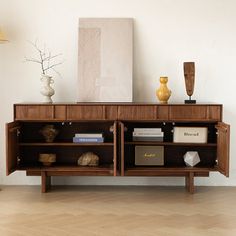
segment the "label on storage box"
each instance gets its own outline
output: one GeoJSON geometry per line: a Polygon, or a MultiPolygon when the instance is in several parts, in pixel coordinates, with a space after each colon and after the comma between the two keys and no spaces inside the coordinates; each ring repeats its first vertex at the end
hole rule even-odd
{"type": "Polygon", "coordinates": [[[207,143],[207,135],[208,131],[207,127],[174,127],[173,142],[177,142],[192,143],[207,143]]]}
{"type": "Polygon", "coordinates": [[[162,146],[135,146],[135,165],[151,165],[155,166],[156,165],[163,166],[164,164],[164,147],[162,146]]]}

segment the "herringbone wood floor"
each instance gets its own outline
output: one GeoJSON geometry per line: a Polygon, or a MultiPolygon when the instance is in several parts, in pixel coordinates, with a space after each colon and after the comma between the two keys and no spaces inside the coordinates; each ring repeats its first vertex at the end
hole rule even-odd
{"type": "Polygon", "coordinates": [[[62,235],[75,236],[156,236],[193,236],[197,235],[232,236],[236,236],[236,188],[230,187],[198,187],[197,192],[193,195],[186,192],[183,187],[97,187],[90,186],[84,187],[55,187],[51,192],[44,194],[40,194],[40,188],[35,186],[29,186],[25,187],[19,186],[3,186],[0,192],[0,235],[3,236],[58,236],[62,235]]]}

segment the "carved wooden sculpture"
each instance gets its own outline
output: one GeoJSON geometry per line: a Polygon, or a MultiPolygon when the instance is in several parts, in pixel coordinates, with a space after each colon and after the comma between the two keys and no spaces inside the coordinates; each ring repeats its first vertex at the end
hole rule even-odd
{"type": "Polygon", "coordinates": [[[185,100],[185,103],[196,103],[196,100],[191,100],[191,97],[193,93],[194,89],[195,73],[195,66],[194,62],[184,62],[184,73],[185,81],[186,91],[189,97],[189,100],[185,100]]]}

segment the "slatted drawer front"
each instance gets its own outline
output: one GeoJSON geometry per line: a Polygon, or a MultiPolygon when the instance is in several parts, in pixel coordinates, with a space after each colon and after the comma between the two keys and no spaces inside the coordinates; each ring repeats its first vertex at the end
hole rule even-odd
{"type": "Polygon", "coordinates": [[[71,105],[67,106],[67,120],[103,120],[105,115],[104,114],[105,111],[104,110],[102,105],[95,106],[93,105],[77,105],[79,106],[74,105],[70,106],[71,105]]]}
{"type": "Polygon", "coordinates": [[[169,109],[169,119],[172,120],[206,120],[207,118],[207,106],[189,105],[177,105],[175,106],[170,106],[169,109]]]}
{"type": "Polygon", "coordinates": [[[15,108],[15,119],[18,120],[42,120],[53,119],[54,117],[54,113],[53,106],[47,105],[17,105],[15,108]]]}
{"type": "Polygon", "coordinates": [[[212,106],[208,106],[208,119],[211,120],[221,121],[222,117],[221,115],[222,113],[222,106],[218,105],[210,105],[212,106]]]}
{"type": "Polygon", "coordinates": [[[127,105],[129,106],[119,106],[118,109],[118,119],[125,120],[155,120],[156,118],[156,106],[144,106],[146,105],[131,106],[127,105]]]}

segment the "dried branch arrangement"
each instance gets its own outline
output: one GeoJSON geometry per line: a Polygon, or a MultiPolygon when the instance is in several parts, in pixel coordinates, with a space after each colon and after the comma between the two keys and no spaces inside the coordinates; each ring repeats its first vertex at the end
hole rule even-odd
{"type": "Polygon", "coordinates": [[[63,55],[61,54],[52,55],[50,51],[46,48],[46,46],[45,44],[43,49],[39,47],[37,39],[34,43],[30,41],[29,42],[36,50],[38,53],[38,58],[33,58],[25,57],[25,62],[32,62],[40,64],[42,72],[42,74],[47,75],[47,73],[51,70],[52,70],[58,74],[60,74],[53,68],[63,63],[63,61],[56,62],[57,58],[63,55]]]}

